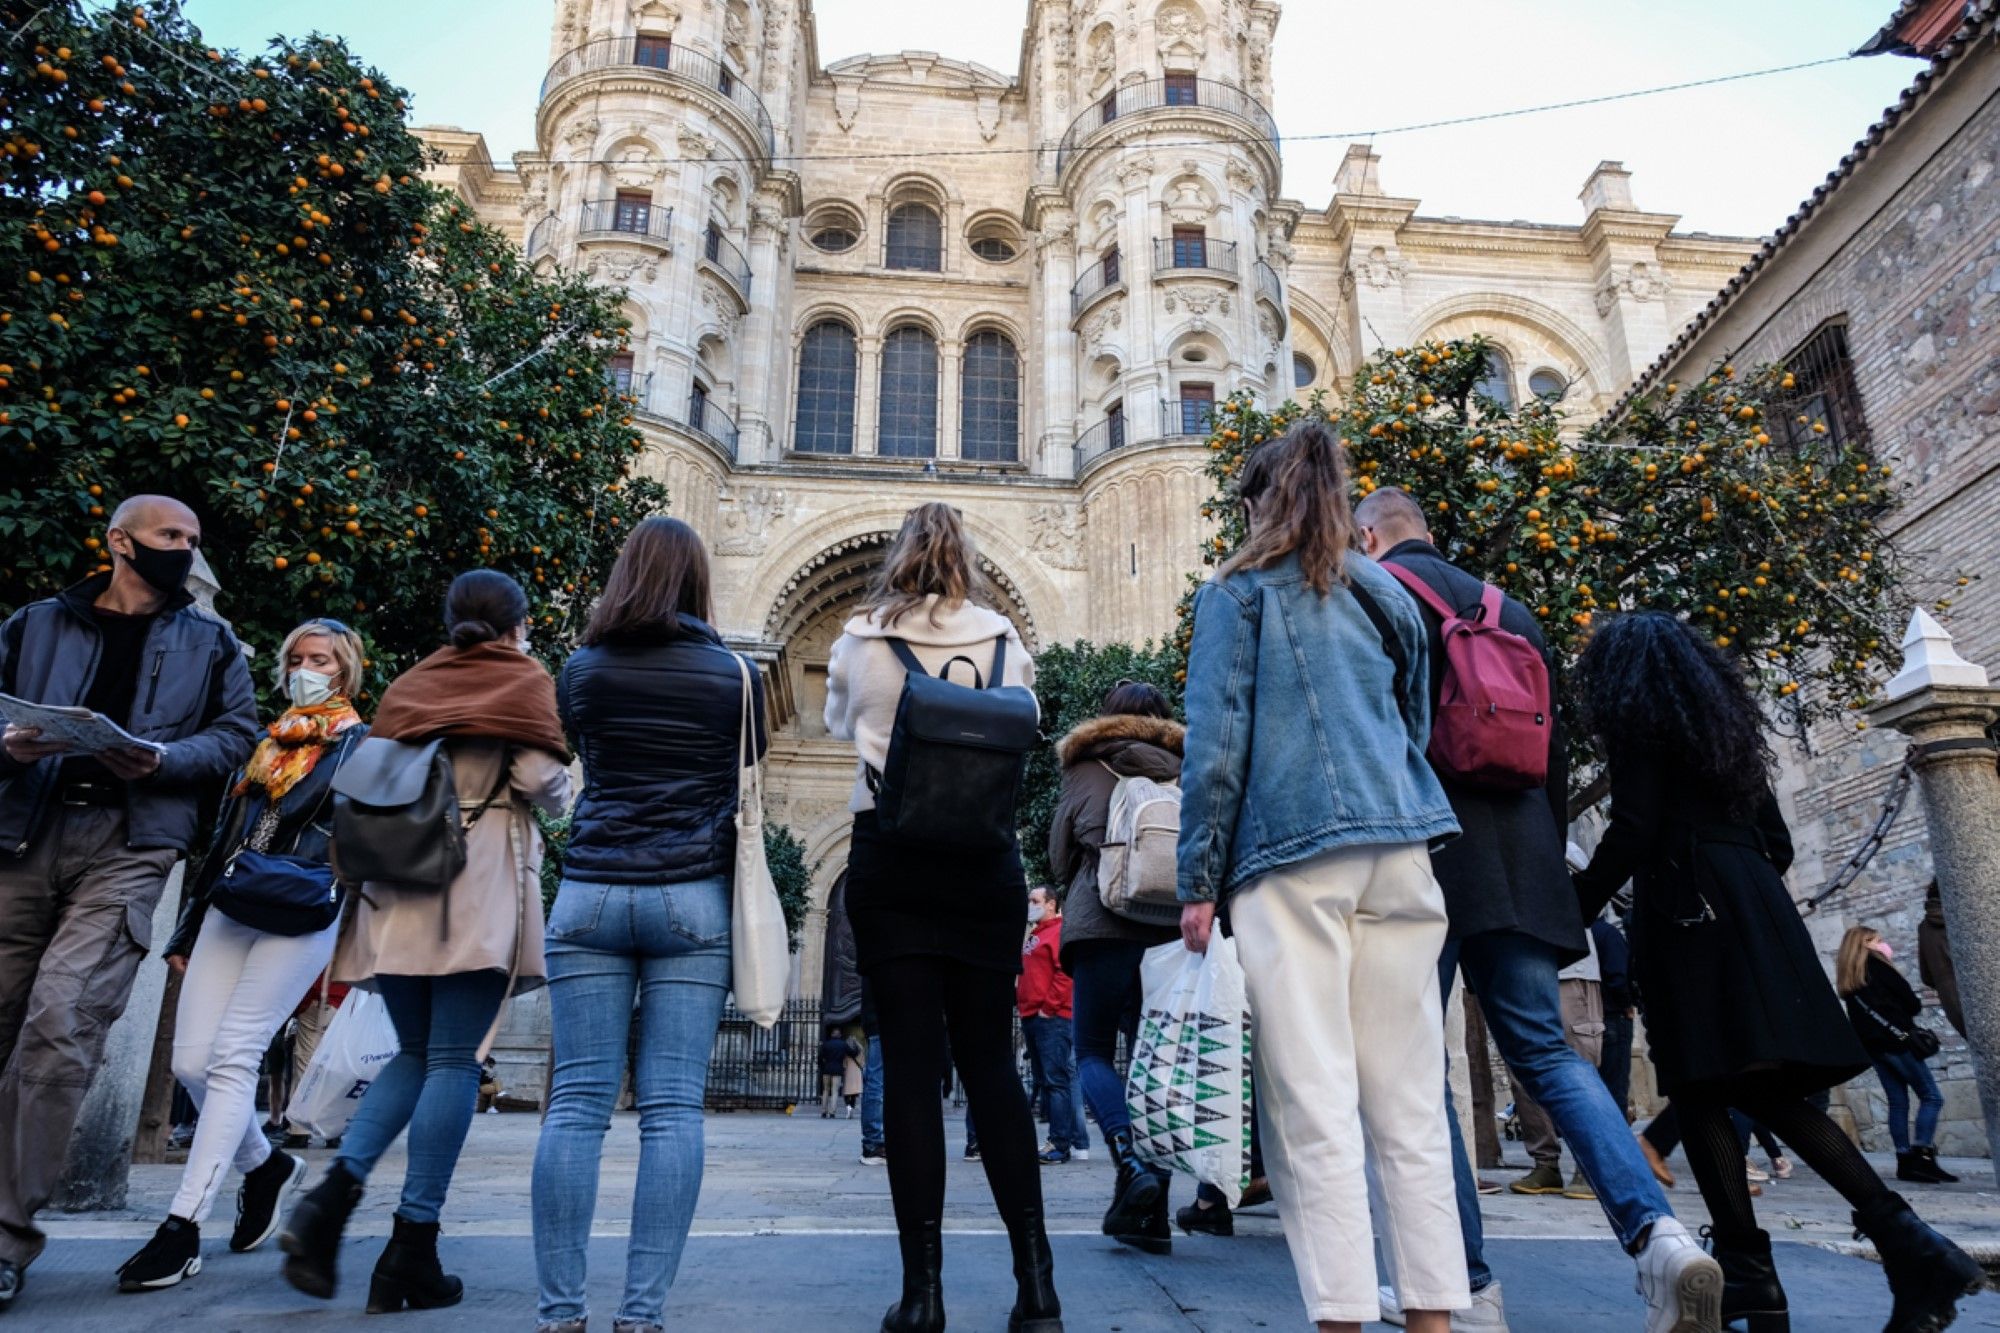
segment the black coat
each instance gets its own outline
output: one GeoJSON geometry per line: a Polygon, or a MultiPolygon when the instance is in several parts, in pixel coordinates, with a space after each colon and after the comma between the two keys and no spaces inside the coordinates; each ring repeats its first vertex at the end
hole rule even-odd
{"type": "Polygon", "coordinates": [[[1644,1013],[1649,1044],[1662,1092],[1671,1095],[1690,1084],[1724,1083],[1750,1069],[1777,1069],[1801,1096],[1836,1085],[1867,1069],[1869,1063],[1845,1016],[1783,879],[1794,850],[1775,798],[1767,792],[1754,822],[1734,817],[1710,788],[1654,751],[1615,758],[1610,768],[1612,805],[1609,824],[1588,868],[1574,877],[1583,912],[1593,918],[1628,879],[1636,885],[1630,927],[1632,975],[1644,1013]]]}
{"type": "MultiPolygon", "coordinates": [[[[315,762],[311,771],[280,798],[278,826],[269,848],[274,852],[322,862],[328,860],[333,821],[330,788],[337,769],[370,732],[366,724],[350,726],[331,742],[330,749],[315,762]]],[[[175,931],[164,950],[164,957],[190,955],[211,901],[215,881],[266,808],[262,789],[253,788],[242,796],[229,795],[221,810],[206,853],[198,869],[189,877],[175,931]]],[[[229,782],[231,791],[241,777],[241,772],[229,782]]]]}
{"type": "MultiPolygon", "coordinates": [[[[1567,767],[1561,728],[1551,721],[1548,778],[1542,789],[1508,792],[1469,787],[1438,774],[1462,833],[1432,853],[1432,870],[1446,898],[1450,939],[1460,939],[1501,931],[1520,932],[1555,947],[1564,965],[1586,956],[1588,949],[1564,858],[1567,823],[1567,767]]],[[[1411,571],[1452,605],[1466,611],[1479,606],[1483,581],[1447,562],[1429,543],[1413,539],[1394,546],[1382,559],[1411,571]]],[[[1549,653],[1531,612],[1514,598],[1503,597],[1501,627],[1528,640],[1548,660],[1549,653]]],[[[1435,714],[1442,686],[1444,655],[1440,617],[1419,602],[1425,620],[1435,714]]]]}
{"type": "Polygon", "coordinates": [[[1866,962],[1865,982],[1861,989],[1845,999],[1847,1014],[1863,1047],[1870,1056],[1897,1054],[1911,1050],[1910,1037],[1917,1027],[1923,1003],[1894,965],[1871,953],[1866,962]]]}
{"type": "MultiPolygon", "coordinates": [[[[673,884],[731,872],[734,862],[742,680],[737,658],[705,622],[682,615],[677,633],[660,628],[581,648],[568,659],[557,682],[558,707],[584,769],[584,785],[572,818],[564,860],[564,875],[585,882],[611,884],[673,884]]],[[[756,755],[765,752],[764,703],[761,675],[751,668],[756,755]]]]}

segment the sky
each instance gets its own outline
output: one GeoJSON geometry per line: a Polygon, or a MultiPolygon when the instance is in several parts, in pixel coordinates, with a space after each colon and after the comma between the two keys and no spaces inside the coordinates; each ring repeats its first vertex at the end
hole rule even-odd
{"type": "MultiPolygon", "coordinates": [[[[1285,195],[1324,208],[1347,138],[1366,131],[1643,89],[1843,55],[1867,39],[1893,7],[1892,0],[1438,0],[1396,6],[1359,0],[1291,0],[1284,8],[1274,52],[1275,114],[1284,137],[1285,195]]],[[[1474,125],[1375,136],[1385,191],[1420,200],[1424,215],[1566,223],[1582,221],[1577,194],[1598,160],[1624,161],[1640,208],[1681,215],[1681,230],[1760,236],[1781,223],[1923,67],[1907,57],[1880,56],[1717,86],[1474,125]]],[[[414,120],[483,131],[497,160],[532,145],[535,96],[547,64],[551,0],[189,0],[185,10],[215,44],[256,51],[272,34],[331,30],[412,92],[414,120]]],[[[1014,74],[1028,7],[1025,0],[815,0],[823,62],[867,52],[920,48],[1014,74]]]]}

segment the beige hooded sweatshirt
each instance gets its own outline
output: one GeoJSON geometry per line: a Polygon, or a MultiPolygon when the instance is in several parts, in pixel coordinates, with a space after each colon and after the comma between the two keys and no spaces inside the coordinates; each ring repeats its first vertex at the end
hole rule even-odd
{"type": "MultiPolygon", "coordinates": [[[[882,627],[874,613],[850,619],[830,653],[825,721],[832,737],[855,742],[858,754],[857,774],[849,807],[855,813],[875,808],[866,779],[866,767],[883,767],[906,672],[886,640],[901,638],[934,676],[956,655],[971,659],[983,681],[990,673],[996,638],[1005,637],[1007,644],[1003,684],[1032,688],[1035,677],[1034,664],[1010,621],[998,613],[967,602],[941,603],[934,594],[920,607],[904,615],[893,628],[882,627]]],[[[951,679],[970,686],[975,679],[963,662],[953,665],[951,679]]]]}

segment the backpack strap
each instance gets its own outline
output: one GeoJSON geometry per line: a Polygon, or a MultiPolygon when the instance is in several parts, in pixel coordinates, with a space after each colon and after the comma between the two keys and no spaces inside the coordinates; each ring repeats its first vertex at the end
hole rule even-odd
{"type": "Polygon", "coordinates": [[[1393,685],[1397,708],[1407,725],[1409,720],[1405,704],[1405,688],[1410,672],[1408,657],[1402,642],[1379,604],[1359,581],[1350,581],[1347,586],[1354,599],[1377,631],[1393,669],[1393,685]]]}
{"type": "Polygon", "coordinates": [[[893,637],[884,639],[907,672],[920,676],[925,676],[929,674],[905,641],[893,637]]]}
{"type": "Polygon", "coordinates": [[[1483,583],[1482,588],[1480,609],[1481,623],[1494,628],[1500,628],[1503,596],[1499,588],[1491,583],[1483,583]]]}
{"type": "Polygon", "coordinates": [[[997,638],[990,675],[985,687],[990,688],[996,687],[1003,682],[1007,650],[1007,638],[1004,633],[997,638]]]}
{"type": "Polygon", "coordinates": [[[1400,583],[1418,600],[1442,619],[1460,618],[1460,613],[1423,579],[1412,570],[1394,561],[1385,560],[1379,565],[1400,583]]]}
{"type": "MultiPolygon", "coordinates": [[[[939,679],[949,679],[950,666],[962,661],[974,672],[974,689],[986,689],[999,680],[1005,657],[1005,636],[1000,639],[993,666],[993,673],[990,679],[982,678],[976,663],[963,655],[954,655],[937,674],[939,679]]],[[[907,672],[920,676],[930,675],[905,641],[894,637],[885,640],[907,672]]]]}

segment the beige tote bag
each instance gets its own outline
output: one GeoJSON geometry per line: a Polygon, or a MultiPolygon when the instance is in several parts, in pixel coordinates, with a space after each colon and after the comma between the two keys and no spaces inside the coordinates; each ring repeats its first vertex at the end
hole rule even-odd
{"type": "Polygon", "coordinates": [[[762,779],[755,752],[756,720],[752,713],[755,695],[749,662],[738,654],[742,683],[739,737],[739,797],[735,820],[737,840],[732,898],[732,986],[735,1008],[762,1028],[772,1028],[784,1009],[790,969],[789,937],[777,891],[768,866],[763,835],[762,779]]]}

